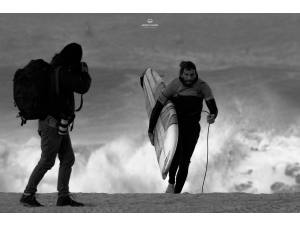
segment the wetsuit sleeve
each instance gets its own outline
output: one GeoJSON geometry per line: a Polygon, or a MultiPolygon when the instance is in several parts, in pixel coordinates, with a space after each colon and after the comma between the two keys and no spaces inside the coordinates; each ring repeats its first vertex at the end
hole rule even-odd
{"type": "Polygon", "coordinates": [[[152,134],[154,129],[160,114],[164,106],[171,97],[173,96],[176,89],[175,84],[176,86],[176,81],[173,81],[164,89],[158,98],[154,107],[151,113],[149,123],[149,127],[148,132],[152,134]]]}
{"type": "Polygon", "coordinates": [[[204,82],[201,87],[201,90],[203,94],[205,101],[207,101],[215,98],[214,97],[214,96],[211,89],[208,85],[208,84],[204,82]]]}
{"type": "Polygon", "coordinates": [[[206,104],[210,112],[210,114],[214,114],[216,117],[218,113],[218,111],[215,99],[214,100],[214,96],[211,89],[207,83],[205,82],[204,81],[202,88],[201,86],[202,93],[203,93],[206,104]]]}
{"type": "Polygon", "coordinates": [[[157,101],[151,113],[150,118],[149,124],[148,133],[153,133],[155,125],[156,125],[158,118],[162,110],[164,105],[159,101],[157,101]]]}
{"type": "Polygon", "coordinates": [[[69,90],[70,91],[75,92],[80,94],[84,94],[89,90],[91,83],[91,78],[87,70],[87,69],[83,71],[80,69],[63,69],[63,73],[61,74],[60,75],[60,80],[62,84],[62,87],[69,90]]]}
{"type": "Polygon", "coordinates": [[[210,112],[210,114],[214,114],[216,119],[217,116],[218,114],[218,109],[216,104],[215,99],[210,99],[206,101],[206,104],[210,112]]]}

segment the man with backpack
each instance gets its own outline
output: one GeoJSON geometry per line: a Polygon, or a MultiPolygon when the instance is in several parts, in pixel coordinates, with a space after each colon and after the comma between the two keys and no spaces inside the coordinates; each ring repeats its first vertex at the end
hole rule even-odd
{"type": "Polygon", "coordinates": [[[210,113],[207,117],[207,122],[210,124],[214,123],[218,113],[218,111],[214,97],[210,88],[207,83],[200,79],[197,72],[195,64],[190,61],[184,61],[180,63],[179,78],[174,79],[166,88],[159,97],[153,109],[150,117],[148,133],[151,143],[154,144],[154,129],[159,116],[165,104],[170,100],[174,103],[178,119],[179,135],[177,147],[169,172],[169,184],[165,193],[180,193],[182,190],[188,174],[188,170],[191,158],[200,133],[200,128],[199,121],[200,121],[203,104],[204,99],[210,112],[210,113]]]}
{"type": "MultiPolygon", "coordinates": [[[[82,49],[80,45],[76,43],[70,43],[63,48],[62,51],[54,56],[51,63],[52,72],[48,76],[49,80],[47,88],[46,109],[47,112],[43,116],[39,118],[38,132],[41,138],[41,157],[38,163],[34,169],[29,179],[28,183],[20,200],[20,202],[26,206],[31,206],[35,207],[42,206],[36,199],[35,195],[38,185],[47,171],[51,169],[55,163],[57,154],[60,161],[57,187],[58,193],[57,206],[84,206],[84,204],[73,200],[70,195],[69,188],[69,182],[72,169],[75,159],[69,133],[69,126],[72,130],[75,116],[75,109],[74,92],[81,94],[81,109],[82,103],[82,95],[89,90],[91,82],[87,64],[81,61],[82,57],[82,49]]],[[[22,116],[22,112],[19,114],[22,116]]]]}

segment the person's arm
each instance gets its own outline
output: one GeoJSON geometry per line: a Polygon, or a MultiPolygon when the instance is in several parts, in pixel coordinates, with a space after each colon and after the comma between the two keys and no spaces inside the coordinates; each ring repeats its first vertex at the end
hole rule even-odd
{"type": "Polygon", "coordinates": [[[207,122],[211,124],[212,122],[213,124],[218,114],[218,110],[214,96],[211,89],[208,85],[209,84],[204,83],[203,88],[202,86],[202,91],[204,95],[205,101],[210,113],[207,117],[207,122]]]}
{"type": "Polygon", "coordinates": [[[88,72],[88,67],[86,63],[84,62],[82,62],[81,65],[81,70],[78,77],[76,75],[77,79],[74,79],[73,88],[74,86],[74,92],[81,94],[85,94],[89,89],[91,84],[91,78],[88,72]]]}
{"type": "Polygon", "coordinates": [[[208,115],[207,120],[207,122],[211,124],[212,122],[213,124],[218,114],[218,109],[214,98],[212,99],[210,99],[205,101],[210,113],[210,115],[208,115]]]}
{"type": "Polygon", "coordinates": [[[86,63],[81,63],[81,64],[80,68],[63,68],[66,70],[60,78],[62,81],[63,87],[73,92],[79,93],[80,94],[84,94],[89,90],[91,83],[91,78],[88,72],[88,67],[86,63]]]}
{"type": "Polygon", "coordinates": [[[160,101],[157,101],[151,113],[149,123],[148,133],[153,133],[154,129],[160,114],[164,106],[160,101]]]}
{"type": "Polygon", "coordinates": [[[166,88],[160,95],[151,113],[149,121],[148,136],[153,146],[154,144],[154,129],[155,127],[160,114],[164,106],[167,102],[170,97],[173,96],[175,88],[174,87],[174,83],[176,82],[171,82],[166,88]]]}

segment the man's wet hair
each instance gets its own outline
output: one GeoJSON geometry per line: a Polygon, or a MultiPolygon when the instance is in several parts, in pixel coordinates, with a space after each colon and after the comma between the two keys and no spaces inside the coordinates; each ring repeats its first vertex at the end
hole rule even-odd
{"type": "Polygon", "coordinates": [[[189,70],[195,70],[195,73],[198,81],[198,75],[196,67],[194,63],[190,61],[181,61],[179,65],[180,67],[179,75],[180,77],[183,73],[184,69],[189,70]]]}

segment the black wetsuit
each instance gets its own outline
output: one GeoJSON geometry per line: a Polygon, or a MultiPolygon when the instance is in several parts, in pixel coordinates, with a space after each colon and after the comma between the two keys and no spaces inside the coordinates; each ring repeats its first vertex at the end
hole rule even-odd
{"type": "Polygon", "coordinates": [[[154,128],[160,113],[165,103],[170,100],[174,103],[178,118],[179,136],[177,147],[169,172],[169,184],[175,184],[175,193],[180,193],[187,178],[190,161],[201,130],[199,122],[201,118],[201,114],[203,106],[203,100],[205,100],[211,114],[215,114],[217,116],[218,112],[214,97],[210,88],[207,83],[199,79],[191,86],[185,86],[178,77],[172,81],[166,88],[159,97],[153,110],[150,117],[149,128],[148,132],[153,133],[154,128]]]}

